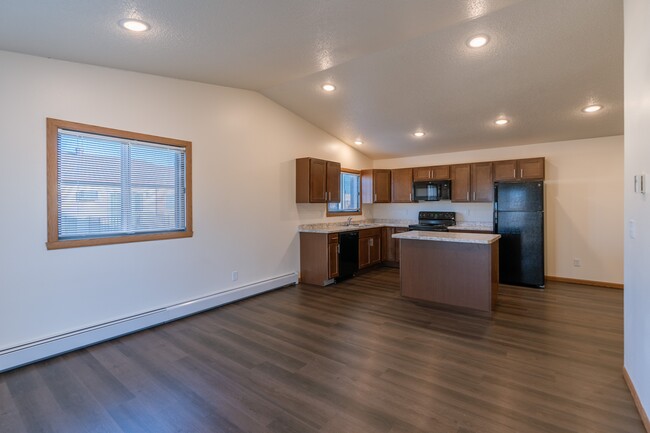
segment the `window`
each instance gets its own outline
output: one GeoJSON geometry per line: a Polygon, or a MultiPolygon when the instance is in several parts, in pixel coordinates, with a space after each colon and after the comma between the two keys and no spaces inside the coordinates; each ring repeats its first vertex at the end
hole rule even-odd
{"type": "Polygon", "coordinates": [[[183,141],[51,119],[47,119],[48,187],[48,237],[47,248],[51,249],[188,237],[192,236],[191,205],[191,143],[183,141]]]}
{"type": "Polygon", "coordinates": [[[361,194],[360,173],[352,170],[342,169],[341,172],[341,179],[340,190],[341,202],[337,203],[328,203],[327,214],[329,216],[352,215],[361,215],[361,194]]]}

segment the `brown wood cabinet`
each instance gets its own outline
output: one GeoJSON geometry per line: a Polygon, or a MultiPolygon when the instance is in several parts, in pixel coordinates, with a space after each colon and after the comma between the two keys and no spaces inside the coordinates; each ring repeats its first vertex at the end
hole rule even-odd
{"type": "Polygon", "coordinates": [[[361,170],[362,192],[362,204],[383,203],[391,203],[391,169],[372,169],[370,170],[361,170]]]}
{"type": "Polygon", "coordinates": [[[413,180],[416,181],[445,180],[450,180],[450,165],[444,165],[442,166],[419,167],[413,168],[413,180]]]}
{"type": "Polygon", "coordinates": [[[542,157],[538,158],[532,158],[516,160],[497,161],[493,162],[494,181],[538,180],[543,180],[545,176],[545,159],[542,157]]]}
{"type": "Polygon", "coordinates": [[[395,169],[391,170],[391,183],[392,187],[391,196],[391,201],[394,203],[408,203],[412,202],[413,186],[413,169],[409,168],[404,168],[402,169],[395,169]]]}
{"type": "Polygon", "coordinates": [[[381,255],[382,255],[381,259],[384,265],[393,266],[399,266],[400,258],[400,243],[399,239],[393,239],[391,235],[408,231],[408,228],[396,227],[383,227],[382,230],[381,255]]]}
{"type": "Polygon", "coordinates": [[[339,238],[338,234],[328,234],[328,277],[331,279],[335,278],[339,276],[339,238]]]}
{"type": "Polygon", "coordinates": [[[372,228],[374,229],[359,230],[359,269],[361,269],[377,264],[381,262],[381,228],[372,228]]]}
{"type": "Polygon", "coordinates": [[[315,203],[340,202],[340,179],[341,167],[340,163],[313,158],[300,158],[296,160],[296,203],[315,203]]]}
{"type": "Polygon", "coordinates": [[[451,199],[454,202],[493,202],[493,189],[492,166],[492,162],[482,162],[484,163],[465,164],[451,165],[452,190],[451,199]]]}
{"type": "Polygon", "coordinates": [[[333,283],[335,278],[339,276],[339,264],[338,253],[339,237],[338,233],[310,233],[302,232],[300,235],[300,280],[304,283],[322,286],[333,283]]]}

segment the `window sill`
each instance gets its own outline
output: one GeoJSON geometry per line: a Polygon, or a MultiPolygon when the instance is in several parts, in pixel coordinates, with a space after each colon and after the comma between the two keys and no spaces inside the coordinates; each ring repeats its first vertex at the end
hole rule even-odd
{"type": "Polygon", "coordinates": [[[188,238],[193,236],[193,231],[184,231],[180,232],[176,232],[149,234],[135,235],[114,237],[96,238],[69,240],[60,240],[50,241],[45,244],[48,250],[93,246],[117,244],[148,241],[161,240],[184,238],[188,238]]]}
{"type": "Polygon", "coordinates": [[[344,217],[351,216],[362,215],[362,211],[346,212],[332,212],[328,211],[326,211],[326,217],[344,217]]]}

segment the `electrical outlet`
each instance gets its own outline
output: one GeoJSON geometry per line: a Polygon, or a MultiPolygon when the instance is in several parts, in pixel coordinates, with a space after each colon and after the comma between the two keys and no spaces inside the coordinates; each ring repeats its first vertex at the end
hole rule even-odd
{"type": "Polygon", "coordinates": [[[237,281],[238,279],[238,271],[233,271],[232,274],[232,281],[237,281]]]}
{"type": "Polygon", "coordinates": [[[580,267],[581,265],[581,260],[578,258],[574,258],[573,261],[573,266],[576,267],[580,267]]]}
{"type": "Polygon", "coordinates": [[[636,224],[635,220],[629,220],[628,224],[629,232],[629,236],[631,239],[635,239],[636,237],[636,233],[637,229],[636,228],[636,224]]]}

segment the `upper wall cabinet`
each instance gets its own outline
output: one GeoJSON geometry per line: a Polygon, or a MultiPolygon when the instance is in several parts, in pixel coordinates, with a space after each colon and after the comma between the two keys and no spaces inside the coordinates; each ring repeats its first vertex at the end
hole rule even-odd
{"type": "Polygon", "coordinates": [[[300,158],[296,160],[296,203],[315,203],[340,202],[340,182],[341,164],[337,162],[327,161],[314,158],[300,158]]]}
{"type": "Polygon", "coordinates": [[[370,170],[361,170],[362,184],[362,200],[363,204],[382,203],[391,203],[391,169],[372,169],[370,170]]]}
{"type": "Polygon", "coordinates": [[[451,165],[452,193],[451,201],[455,202],[493,202],[492,162],[485,162],[483,163],[465,164],[451,165]]]}
{"type": "Polygon", "coordinates": [[[533,158],[516,160],[500,161],[493,162],[494,172],[494,181],[534,180],[543,180],[545,176],[545,161],[543,157],[538,158],[533,158]]]}
{"type": "Polygon", "coordinates": [[[401,169],[395,169],[391,170],[391,182],[392,188],[391,201],[394,203],[408,203],[412,202],[413,188],[413,169],[409,168],[405,168],[401,169]]]}
{"type": "Polygon", "coordinates": [[[417,182],[418,181],[443,180],[450,180],[450,165],[445,165],[443,166],[419,167],[413,168],[413,180],[417,182]]]}

